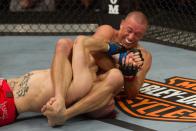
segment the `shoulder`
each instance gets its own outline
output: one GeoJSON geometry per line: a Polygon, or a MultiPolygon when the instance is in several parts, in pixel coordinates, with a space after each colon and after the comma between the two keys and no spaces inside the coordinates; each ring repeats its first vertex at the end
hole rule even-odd
{"type": "Polygon", "coordinates": [[[103,30],[113,31],[114,29],[112,26],[108,25],[102,25],[98,27],[96,31],[103,30]]]}
{"type": "Polygon", "coordinates": [[[106,39],[107,40],[111,40],[114,35],[115,30],[112,26],[108,25],[101,25],[103,26],[99,26],[96,30],[95,34],[92,36],[97,37],[98,37],[101,38],[99,37],[106,39]]]}

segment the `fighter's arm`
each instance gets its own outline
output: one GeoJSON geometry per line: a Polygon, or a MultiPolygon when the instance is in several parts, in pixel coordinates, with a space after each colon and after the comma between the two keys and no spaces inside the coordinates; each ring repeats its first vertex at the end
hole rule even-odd
{"type": "Polygon", "coordinates": [[[94,52],[93,51],[107,52],[108,50],[108,45],[106,40],[100,38],[96,38],[89,36],[78,36],[75,42],[73,43],[77,44],[75,43],[83,45],[84,48],[89,50],[90,51],[94,52]]]}
{"type": "Polygon", "coordinates": [[[96,31],[92,36],[95,38],[101,39],[99,38],[104,39],[107,41],[111,41],[114,36],[114,29],[109,25],[101,25],[103,26],[99,26],[96,30],[96,31]]]}
{"type": "Polygon", "coordinates": [[[97,51],[102,52],[106,52],[109,53],[107,54],[111,56],[113,55],[127,50],[122,46],[117,43],[113,42],[105,41],[107,40],[99,38],[84,36],[78,36],[75,42],[73,43],[78,43],[82,45],[83,45],[84,48],[89,50],[90,51],[95,52],[97,51]]]}
{"type": "Polygon", "coordinates": [[[142,54],[144,59],[143,65],[142,67],[138,72],[133,78],[126,78],[125,76],[124,85],[125,92],[129,98],[135,98],[139,92],[140,87],[141,87],[144,82],[146,76],[151,66],[152,61],[152,57],[150,53],[146,51],[142,50],[142,54]]]}
{"type": "Polygon", "coordinates": [[[103,25],[99,27],[98,27],[95,33],[91,36],[81,36],[77,37],[76,41],[78,39],[80,39],[80,44],[83,44],[85,47],[86,48],[91,51],[100,51],[107,52],[108,50],[108,42],[112,39],[113,33],[114,31],[112,27],[108,25],[103,25]]]}

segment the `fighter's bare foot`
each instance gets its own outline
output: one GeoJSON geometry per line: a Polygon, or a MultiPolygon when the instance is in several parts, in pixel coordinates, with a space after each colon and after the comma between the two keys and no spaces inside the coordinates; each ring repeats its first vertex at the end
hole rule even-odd
{"type": "Polygon", "coordinates": [[[66,120],[64,116],[52,116],[54,117],[47,116],[49,126],[53,126],[51,127],[56,126],[60,126],[64,124],[66,120]]]}
{"type": "Polygon", "coordinates": [[[54,97],[50,99],[47,103],[47,104],[42,107],[41,111],[43,114],[44,115],[48,118],[48,123],[50,126],[54,126],[63,125],[66,120],[65,115],[64,117],[64,112],[66,108],[65,109],[64,99],[62,104],[62,102],[59,98],[58,100],[54,97]]]}

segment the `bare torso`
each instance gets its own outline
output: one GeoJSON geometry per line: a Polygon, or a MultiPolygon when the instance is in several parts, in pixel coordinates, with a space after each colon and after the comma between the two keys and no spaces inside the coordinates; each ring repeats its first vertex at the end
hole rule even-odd
{"type": "MultiPolygon", "coordinates": [[[[27,112],[40,112],[42,107],[50,98],[54,96],[54,89],[52,86],[50,69],[45,69],[47,70],[38,70],[32,71],[22,76],[15,78],[9,79],[7,80],[9,84],[13,91],[15,103],[18,113],[27,112]]],[[[73,99],[66,100],[66,103],[71,104],[77,99],[76,93],[80,97],[85,95],[82,91],[77,89],[77,90],[73,88],[69,88],[68,90],[69,96],[76,96],[73,101],[73,99]]],[[[96,73],[98,69],[98,68],[95,64],[94,58],[90,56],[89,57],[89,68],[92,74],[92,78],[93,78],[95,82],[97,78],[96,76],[96,73]]]]}
{"type": "Polygon", "coordinates": [[[20,77],[11,79],[8,79],[8,82],[11,87],[13,90],[14,97],[15,101],[15,103],[18,113],[27,112],[27,111],[40,112],[40,110],[44,104],[48,101],[50,97],[54,95],[53,92],[54,92],[52,87],[50,75],[50,70],[36,70],[38,71],[33,71],[26,74],[20,77]]]}

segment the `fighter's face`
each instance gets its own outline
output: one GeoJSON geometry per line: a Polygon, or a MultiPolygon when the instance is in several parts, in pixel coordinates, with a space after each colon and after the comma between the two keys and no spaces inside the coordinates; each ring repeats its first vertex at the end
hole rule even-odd
{"type": "Polygon", "coordinates": [[[142,25],[136,22],[134,18],[129,18],[122,21],[122,22],[120,26],[119,34],[120,38],[120,43],[126,48],[130,48],[137,44],[137,43],[143,36],[146,30],[147,26],[148,25],[142,25]]]}

